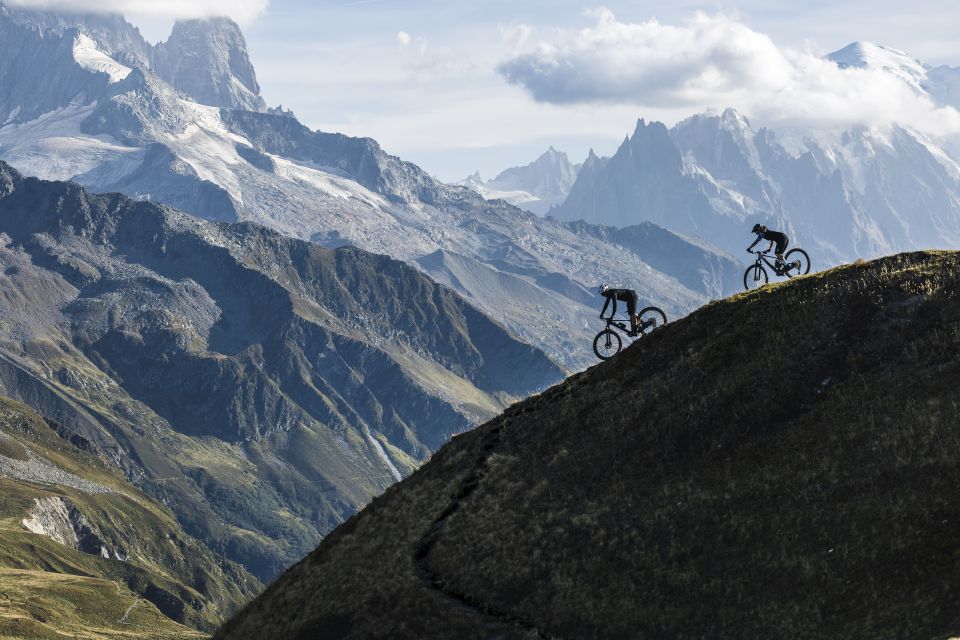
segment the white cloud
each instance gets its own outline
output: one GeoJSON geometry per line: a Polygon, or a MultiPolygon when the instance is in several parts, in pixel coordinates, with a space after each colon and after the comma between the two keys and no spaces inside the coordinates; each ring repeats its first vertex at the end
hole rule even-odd
{"type": "Polygon", "coordinates": [[[556,104],[603,103],[692,110],[734,106],[763,123],[829,127],[856,124],[872,125],[899,122],[933,134],[960,133],[960,112],[953,108],[940,108],[902,80],[880,69],[842,68],[812,52],[779,48],[770,38],[724,15],[710,16],[700,13],[681,26],[665,25],[655,20],[638,23],[620,23],[611,11],[601,9],[589,13],[596,18],[594,25],[576,32],[562,32],[550,41],[540,40],[513,55],[497,69],[509,82],[522,86],[539,102],[556,104]]]}
{"type": "Polygon", "coordinates": [[[412,37],[407,32],[403,31],[399,31],[397,34],[397,41],[401,48],[405,48],[409,46],[412,42],[412,37]]]}
{"type": "Polygon", "coordinates": [[[263,13],[269,4],[269,0],[6,0],[12,6],[36,9],[48,9],[81,12],[115,13],[124,15],[133,14],[141,16],[173,18],[196,18],[218,16],[228,16],[241,23],[248,23],[263,13]]]}

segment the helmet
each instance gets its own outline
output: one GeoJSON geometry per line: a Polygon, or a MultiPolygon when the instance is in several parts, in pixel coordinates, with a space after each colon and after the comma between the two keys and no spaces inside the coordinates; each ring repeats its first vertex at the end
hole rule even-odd
{"type": "Polygon", "coordinates": [[[755,224],[752,230],[753,233],[758,234],[762,234],[766,232],[767,231],[767,227],[759,224],[755,224]]]}
{"type": "Polygon", "coordinates": [[[606,292],[610,288],[609,285],[605,284],[600,284],[598,287],[598,293],[602,294],[606,292]]]}

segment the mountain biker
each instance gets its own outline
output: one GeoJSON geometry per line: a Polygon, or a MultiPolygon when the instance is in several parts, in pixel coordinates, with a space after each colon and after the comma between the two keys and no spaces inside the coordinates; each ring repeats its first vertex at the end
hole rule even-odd
{"type": "Polygon", "coordinates": [[[631,332],[635,334],[638,330],[639,322],[639,317],[637,311],[639,300],[639,296],[636,291],[630,289],[612,288],[605,284],[601,284],[598,288],[598,292],[607,299],[600,313],[600,318],[603,319],[606,311],[612,300],[613,304],[611,318],[616,315],[617,309],[617,300],[626,302],[628,314],[631,322],[631,332]]]}
{"type": "Polygon", "coordinates": [[[752,229],[752,233],[757,234],[757,238],[746,250],[751,253],[754,247],[763,240],[769,240],[770,244],[766,251],[769,252],[776,244],[776,261],[775,265],[777,269],[782,269],[784,265],[783,254],[789,243],[789,239],[787,235],[782,232],[770,230],[765,226],[756,223],[752,229]]]}

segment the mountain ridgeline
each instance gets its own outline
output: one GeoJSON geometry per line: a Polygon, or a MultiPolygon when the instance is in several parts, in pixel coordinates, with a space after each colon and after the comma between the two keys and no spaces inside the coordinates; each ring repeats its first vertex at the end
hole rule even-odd
{"type": "Polygon", "coordinates": [[[948,638],[960,633],[956,596],[960,584],[957,434],[960,400],[960,253],[909,253],[828,271],[716,302],[660,329],[617,356],[507,410],[501,416],[447,444],[426,464],[339,528],[219,631],[216,639],[327,638],[730,638],[948,638]]]}
{"type": "Polygon", "coordinates": [[[663,123],[640,121],[611,158],[588,157],[565,201],[548,212],[559,219],[623,227],[647,221],[687,235],[704,238],[736,256],[749,241],[749,230],[757,221],[785,231],[794,241],[810,250],[820,264],[837,264],[855,259],[923,248],[951,248],[960,245],[960,164],[944,140],[933,140],[905,126],[892,125],[884,128],[854,127],[836,136],[804,131],[777,131],[766,128],[755,129],[744,116],[729,108],[724,113],[695,115],[668,129],[663,123]]]}
{"type": "MultiPolygon", "coordinates": [[[[443,184],[418,167],[386,152],[373,140],[311,130],[280,109],[265,109],[239,27],[228,20],[178,21],[166,42],[150,46],[130,24],[114,16],[76,15],[5,8],[0,6],[0,158],[28,176],[77,182],[95,192],[120,192],[136,199],[162,203],[209,220],[257,222],[286,235],[334,248],[352,246],[407,262],[456,291],[523,340],[538,347],[567,369],[581,369],[593,361],[587,345],[596,331],[596,306],[588,292],[604,281],[637,289],[646,304],[658,304],[673,318],[732,291],[709,286],[743,269],[718,249],[696,241],[686,247],[719,271],[681,282],[669,259],[653,269],[638,251],[521,210],[503,201],[487,201],[466,187],[443,184]]],[[[504,176],[556,197],[570,185],[576,170],[562,154],[552,150],[531,167],[504,176]]]]}
{"type": "Polygon", "coordinates": [[[78,435],[144,492],[164,502],[189,534],[266,581],[317,544],[321,537],[382,490],[411,471],[451,436],[497,414],[507,404],[560,380],[563,372],[538,350],[522,343],[452,292],[403,263],[350,248],[330,250],[250,224],[210,223],[149,202],[135,202],[119,194],[91,195],[78,185],[26,178],[0,162],[0,318],[0,390],[78,435]]]}

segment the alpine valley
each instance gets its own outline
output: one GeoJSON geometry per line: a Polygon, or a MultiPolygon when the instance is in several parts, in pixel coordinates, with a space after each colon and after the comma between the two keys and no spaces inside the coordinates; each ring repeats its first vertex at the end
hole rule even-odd
{"type": "MultiPolygon", "coordinates": [[[[763,294],[713,306],[632,352],[635,357],[555,385],[595,361],[589,343],[598,329],[596,284],[628,285],[674,320],[739,288],[743,266],[737,258],[753,221],[782,225],[823,264],[921,246],[960,242],[960,170],[949,144],[903,127],[853,129],[833,134],[758,129],[734,110],[695,116],[672,127],[641,121],[612,158],[589,157],[579,166],[553,148],[530,165],[449,186],[369,139],[310,130],[287,109],[266,107],[240,27],[227,18],[177,21],[167,41],[152,45],[121,16],[26,10],[0,4],[0,637],[197,638],[217,627],[377,496],[387,493],[221,632],[256,637],[273,615],[288,615],[290,626],[273,625],[274,637],[312,637],[319,625],[374,628],[397,607],[423,602],[422,579],[434,562],[430,528],[453,514],[435,517],[451,487],[464,499],[477,487],[469,466],[446,473],[451,460],[504,467],[496,475],[519,505],[555,504],[551,486],[569,490],[563,470],[625,460],[620,423],[592,423],[597,405],[567,411],[578,393],[609,397],[663,365],[666,339],[693,355],[703,318],[742,318],[763,294]],[[542,436],[522,436],[502,456],[484,443],[504,412],[534,426],[560,426],[561,453],[525,464],[542,436]],[[583,426],[598,432],[615,454],[586,456],[570,468],[562,457],[591,443],[573,433],[583,426]],[[380,580],[387,602],[353,597],[352,588],[364,579],[380,580]],[[455,436],[468,430],[413,479],[401,484],[455,436]],[[345,618],[322,608],[346,601],[357,605],[345,618]],[[301,599],[304,590],[330,595],[322,606],[301,599]],[[547,483],[527,474],[545,464],[547,483]],[[545,414],[544,397],[561,401],[545,414]],[[333,570],[314,573],[330,557],[333,570]]],[[[832,56],[838,65],[880,65],[938,104],[958,104],[959,71],[922,65],[903,54],[871,45],[854,45],[832,56]]],[[[939,303],[956,278],[954,258],[937,254],[891,261],[911,294],[929,284],[939,303]],[[914,267],[950,273],[914,286],[914,267]]],[[[496,603],[528,588],[526,577],[492,595],[457,573],[458,556],[438,546],[437,567],[466,599],[496,603]]],[[[674,458],[700,473],[700,462],[645,433],[633,437],[636,479],[674,458]]],[[[672,370],[688,395],[698,384],[734,385],[729,360],[705,373],[689,356],[672,370]]],[[[505,613],[509,638],[556,627],[533,600],[505,613]]],[[[515,568],[542,562],[534,540],[555,516],[536,508],[511,559],[515,568]]],[[[483,518],[492,508],[468,513],[477,551],[502,553],[483,518]]],[[[454,627],[485,633],[465,599],[454,627]]],[[[705,628],[649,618],[652,627],[697,635],[705,628]]],[[[877,262],[866,275],[881,294],[887,267],[877,262]]],[[[834,273],[815,292],[822,303],[833,283],[859,282],[834,273]]],[[[590,617],[576,606],[564,608],[575,630],[590,617]]],[[[890,294],[891,318],[909,301],[890,294]]],[[[612,493],[587,497],[603,512],[612,493]]],[[[826,324],[810,340],[832,344],[826,324]]],[[[550,548],[564,555],[577,546],[564,540],[550,548]]],[[[800,390],[815,400],[817,379],[800,390]]]]}
{"type": "Polygon", "coordinates": [[[145,637],[209,630],[372,498],[412,471],[446,441],[589,362],[590,321],[597,322],[589,288],[601,278],[640,282],[644,297],[679,315],[735,286],[736,263],[714,248],[651,225],[639,226],[636,246],[614,245],[601,225],[564,225],[438,182],[415,166],[388,155],[372,140],[310,131],[283,109],[265,109],[240,29],[227,18],[177,22],[167,42],[152,46],[121,17],[28,11],[0,6],[0,158],[0,213],[0,393],[11,408],[0,434],[0,479],[8,489],[1,510],[0,591],[23,595],[0,604],[4,633],[46,635],[81,629],[97,638],[134,628],[145,637]],[[677,260],[655,268],[638,256],[644,244],[672,242],[677,260]]]}

